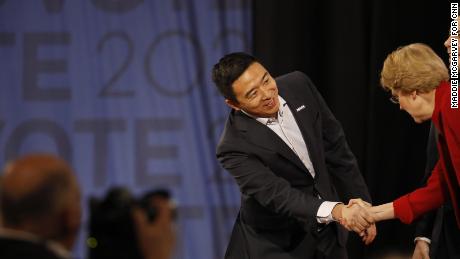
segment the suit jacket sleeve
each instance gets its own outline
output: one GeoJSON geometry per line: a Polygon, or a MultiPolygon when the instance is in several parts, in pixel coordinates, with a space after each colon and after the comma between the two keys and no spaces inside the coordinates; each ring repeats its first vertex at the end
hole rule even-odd
{"type": "Polygon", "coordinates": [[[304,75],[314,94],[319,105],[322,119],[322,134],[327,170],[332,177],[336,188],[342,201],[346,203],[353,198],[361,198],[371,203],[371,198],[368,191],[367,186],[361,174],[355,157],[348,146],[344,132],[340,124],[334,116],[314,85],[307,76],[304,75]]]}
{"type": "Polygon", "coordinates": [[[277,176],[265,165],[255,157],[244,152],[245,148],[245,143],[241,141],[237,143],[223,143],[219,146],[217,154],[218,159],[225,169],[232,174],[236,180],[242,194],[250,196],[257,200],[262,206],[279,214],[295,218],[302,222],[315,219],[317,211],[322,201],[297,189],[293,188],[287,180],[277,176]]]}

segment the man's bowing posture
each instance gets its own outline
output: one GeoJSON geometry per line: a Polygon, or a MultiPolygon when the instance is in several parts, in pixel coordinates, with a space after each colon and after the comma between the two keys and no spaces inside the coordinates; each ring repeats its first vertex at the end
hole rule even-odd
{"type": "Polygon", "coordinates": [[[249,258],[253,259],[330,258],[347,258],[346,245],[347,233],[346,229],[359,233],[366,244],[371,243],[376,234],[374,219],[358,205],[347,206],[342,203],[358,197],[370,203],[370,197],[365,183],[358,168],[356,160],[348,146],[342,129],[313,84],[307,76],[300,72],[293,72],[275,79],[267,71],[254,57],[244,53],[233,53],[225,56],[214,66],[212,73],[213,80],[228,105],[232,108],[217,148],[217,158],[225,169],[233,176],[240,188],[242,198],[240,211],[234,227],[225,257],[239,259],[249,258]]]}

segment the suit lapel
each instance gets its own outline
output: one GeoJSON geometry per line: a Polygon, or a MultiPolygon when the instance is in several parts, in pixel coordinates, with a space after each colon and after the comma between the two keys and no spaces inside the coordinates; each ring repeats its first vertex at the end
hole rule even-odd
{"type": "Polygon", "coordinates": [[[268,127],[262,124],[254,119],[249,117],[241,112],[235,112],[235,118],[239,123],[236,125],[240,125],[239,130],[243,132],[247,138],[247,140],[256,145],[265,149],[275,152],[279,154],[290,161],[302,170],[304,171],[308,171],[304,164],[303,164],[299,158],[283,140],[274,132],[268,127]]]}
{"type": "Polygon", "coordinates": [[[316,174],[318,174],[320,170],[317,164],[320,159],[318,156],[318,150],[321,150],[318,144],[318,140],[314,137],[314,130],[313,126],[318,115],[318,111],[312,107],[309,103],[305,103],[305,100],[301,100],[294,95],[282,90],[284,88],[280,88],[280,94],[285,100],[293,115],[300,130],[305,143],[307,145],[311,162],[312,162],[316,174]]]}
{"type": "Polygon", "coordinates": [[[308,103],[308,100],[312,100],[312,98],[300,98],[300,96],[304,96],[308,93],[286,91],[286,87],[279,85],[279,93],[285,100],[290,108],[293,115],[302,134],[302,136],[308,148],[310,158],[315,170],[315,189],[323,199],[334,199],[334,195],[330,190],[330,181],[329,181],[325,170],[328,170],[322,165],[325,158],[322,155],[322,139],[318,139],[317,129],[315,129],[319,113],[318,107],[313,103],[308,103]]]}

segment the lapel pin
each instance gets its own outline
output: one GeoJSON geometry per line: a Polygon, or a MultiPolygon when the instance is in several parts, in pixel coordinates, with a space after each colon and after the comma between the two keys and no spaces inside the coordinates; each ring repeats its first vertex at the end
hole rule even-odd
{"type": "Polygon", "coordinates": [[[296,108],[297,113],[298,112],[306,108],[305,105],[301,105],[300,107],[296,108]]]}

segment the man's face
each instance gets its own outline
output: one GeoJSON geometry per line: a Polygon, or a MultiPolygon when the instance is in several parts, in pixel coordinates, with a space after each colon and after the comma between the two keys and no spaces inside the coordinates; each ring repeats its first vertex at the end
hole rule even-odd
{"type": "Polygon", "coordinates": [[[233,90],[238,101],[237,103],[231,100],[226,99],[227,104],[234,109],[238,110],[242,110],[256,117],[275,117],[279,109],[278,91],[275,80],[270,75],[264,67],[260,63],[256,62],[248,67],[245,71],[233,84],[233,90]]]}

